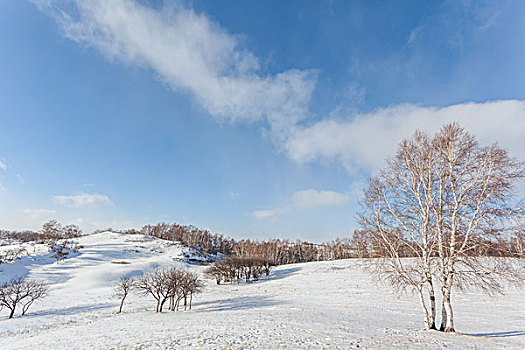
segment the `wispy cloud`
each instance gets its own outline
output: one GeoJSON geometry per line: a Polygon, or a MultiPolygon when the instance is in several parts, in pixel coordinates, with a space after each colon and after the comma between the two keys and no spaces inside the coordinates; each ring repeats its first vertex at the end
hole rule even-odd
{"type": "Polygon", "coordinates": [[[248,215],[260,220],[265,219],[274,220],[278,218],[280,216],[287,213],[291,212],[291,208],[287,207],[283,207],[285,208],[279,208],[264,210],[257,210],[251,213],[247,214],[248,215]]]}
{"type": "Polygon", "coordinates": [[[0,169],[5,170],[7,170],[7,164],[5,160],[4,159],[0,159],[0,169]]]}
{"type": "Polygon", "coordinates": [[[246,215],[252,216],[257,219],[266,219],[275,220],[279,217],[286,214],[290,214],[297,209],[310,209],[318,207],[339,206],[347,204],[349,199],[347,195],[334,191],[309,189],[294,192],[290,197],[285,204],[273,209],[257,210],[246,215]]]}
{"type": "Polygon", "coordinates": [[[34,209],[26,208],[28,209],[23,209],[22,212],[30,217],[30,218],[35,219],[39,219],[49,217],[56,215],[56,211],[55,210],[43,209],[34,209]]]}
{"type": "Polygon", "coordinates": [[[205,15],[179,4],[164,5],[160,10],[143,6],[142,2],[121,0],[65,1],[35,0],[39,8],[53,16],[60,25],[66,37],[81,44],[96,48],[110,59],[154,70],[159,78],[174,90],[189,92],[204,109],[219,119],[234,121],[266,121],[277,135],[308,115],[308,106],[317,76],[316,71],[290,70],[273,75],[261,74],[257,57],[242,47],[242,41],[239,36],[231,34],[205,15]]]}
{"type": "Polygon", "coordinates": [[[74,195],[58,195],[53,197],[54,202],[58,204],[74,208],[86,207],[101,206],[110,206],[114,203],[109,199],[107,195],[101,194],[95,194],[81,193],[74,195]]]}
{"type": "Polygon", "coordinates": [[[348,203],[348,196],[334,191],[329,191],[325,190],[321,191],[310,189],[308,190],[298,191],[294,193],[291,197],[292,202],[297,206],[303,208],[312,208],[320,206],[333,206],[344,205],[348,203]]]}
{"type": "Polygon", "coordinates": [[[21,184],[25,184],[25,181],[23,177],[19,174],[17,174],[16,177],[20,183],[21,184]]]}

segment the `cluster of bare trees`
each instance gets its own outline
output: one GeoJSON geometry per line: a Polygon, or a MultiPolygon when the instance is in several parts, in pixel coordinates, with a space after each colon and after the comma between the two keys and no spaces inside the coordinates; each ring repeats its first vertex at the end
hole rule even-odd
{"type": "Polygon", "coordinates": [[[0,253],[0,264],[4,263],[8,263],[27,255],[27,250],[23,247],[18,247],[11,249],[7,250],[2,253],[0,253]]]}
{"type": "Polygon", "coordinates": [[[139,231],[131,229],[123,232],[129,234],[141,234],[148,235],[162,239],[173,241],[178,241],[186,245],[191,246],[200,247],[207,253],[221,253],[227,255],[229,255],[235,243],[233,239],[224,236],[220,234],[213,233],[208,230],[198,228],[190,225],[188,226],[175,223],[171,224],[167,223],[161,223],[154,225],[145,225],[139,231]]]}
{"type": "Polygon", "coordinates": [[[147,272],[136,278],[121,278],[116,287],[116,295],[121,299],[119,310],[120,314],[125,300],[131,291],[135,290],[144,295],[153,297],[156,304],[156,312],[162,312],[167,301],[169,305],[168,308],[171,311],[178,311],[181,302],[183,302],[184,310],[191,309],[192,305],[193,296],[202,292],[204,285],[197,273],[176,267],[160,268],[147,272]]]}
{"type": "Polygon", "coordinates": [[[52,220],[43,224],[42,231],[32,231],[28,230],[20,231],[10,231],[4,230],[0,231],[0,237],[19,240],[23,242],[55,242],[60,239],[68,239],[80,237],[83,231],[76,225],[72,224],[63,226],[56,220],[52,220]]]}
{"type": "Polygon", "coordinates": [[[259,258],[244,256],[246,257],[232,257],[215,262],[215,263],[204,271],[205,275],[215,279],[218,285],[222,281],[229,282],[245,280],[246,282],[258,280],[261,275],[269,276],[271,267],[275,265],[268,260],[259,258]]]}
{"type": "Polygon", "coordinates": [[[9,309],[9,319],[14,316],[16,309],[19,305],[22,307],[22,315],[25,315],[30,306],[36,301],[46,296],[48,291],[48,287],[41,282],[32,280],[26,280],[22,277],[16,277],[0,285],[0,311],[4,308],[9,309]]]}
{"type": "Polygon", "coordinates": [[[525,282],[523,251],[523,233],[519,234],[524,211],[523,203],[516,196],[516,183],[525,177],[525,166],[497,145],[481,146],[475,138],[455,123],[444,126],[433,138],[422,132],[416,132],[412,138],[402,141],[395,156],[387,160],[387,166],[376,176],[370,180],[362,202],[362,211],[359,215],[360,228],[356,232],[358,240],[367,245],[370,255],[379,258],[370,260],[373,271],[399,289],[411,289],[417,292],[424,315],[426,329],[436,329],[436,289],[441,293],[442,304],[441,331],[454,332],[452,301],[451,297],[453,288],[474,287],[488,293],[502,292],[506,282],[519,284],[525,282]],[[499,258],[486,258],[493,255],[499,258]]]}

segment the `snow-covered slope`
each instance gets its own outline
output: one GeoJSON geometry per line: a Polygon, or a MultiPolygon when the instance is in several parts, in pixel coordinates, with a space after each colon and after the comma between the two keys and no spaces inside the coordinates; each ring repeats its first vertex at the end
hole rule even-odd
{"type": "Polygon", "coordinates": [[[160,266],[175,264],[199,271],[204,270],[203,266],[189,265],[182,261],[190,252],[179,244],[137,235],[130,236],[107,232],[77,239],[84,248],[79,253],[57,264],[42,246],[29,245],[26,249],[32,255],[0,266],[0,281],[18,273],[50,283],[51,291],[48,297],[32,307],[27,315],[8,320],[4,311],[0,315],[0,349],[65,349],[196,348],[252,348],[275,349],[280,348],[305,349],[332,348],[351,349],[355,348],[388,349],[394,348],[415,349],[525,349],[525,295],[523,291],[510,290],[508,294],[495,300],[472,293],[455,294],[456,328],[464,334],[449,334],[422,331],[421,313],[416,299],[406,295],[398,296],[387,287],[376,283],[358,267],[358,261],[352,260],[289,265],[276,268],[268,279],[248,284],[218,285],[208,279],[204,293],[195,298],[193,311],[155,314],[153,299],[133,294],[126,303],[122,314],[117,315],[118,301],[113,295],[113,285],[122,275],[132,275],[160,266]]]}

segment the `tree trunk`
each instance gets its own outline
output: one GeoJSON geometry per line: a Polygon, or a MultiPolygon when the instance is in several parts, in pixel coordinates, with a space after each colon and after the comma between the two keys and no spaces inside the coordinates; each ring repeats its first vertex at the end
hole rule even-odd
{"type": "Polygon", "coordinates": [[[427,309],[424,298],[423,291],[421,287],[418,287],[418,294],[421,306],[423,310],[424,314],[424,318],[425,330],[429,330],[430,328],[430,316],[427,309]]]}
{"type": "Polygon", "coordinates": [[[160,299],[161,298],[157,299],[156,310],[156,312],[159,312],[160,304],[160,299]]]}
{"type": "Polygon", "coordinates": [[[446,312],[446,322],[444,330],[444,332],[455,332],[454,326],[453,323],[453,314],[451,302],[451,294],[450,287],[445,289],[445,293],[443,296],[443,300],[446,312]]]}
{"type": "Polygon", "coordinates": [[[436,306],[434,286],[433,283],[432,278],[427,279],[427,286],[429,295],[430,303],[429,327],[429,329],[436,329],[436,306]]]}
{"type": "Polygon", "coordinates": [[[16,307],[16,306],[11,309],[11,310],[8,318],[11,319],[14,315],[16,307]]]}
{"type": "Polygon", "coordinates": [[[125,299],[125,295],[121,300],[121,301],[118,313],[121,313],[123,305],[125,299]]]}
{"type": "MultiPolygon", "coordinates": [[[[446,324],[447,314],[445,307],[444,300],[442,302],[442,306],[441,310],[442,310],[441,320],[441,324],[439,330],[444,332],[446,324]]],[[[444,292],[442,289],[442,293],[444,296],[444,292]]]]}
{"type": "Polygon", "coordinates": [[[190,296],[189,309],[190,311],[192,307],[192,296],[193,296],[191,292],[190,296]]]}

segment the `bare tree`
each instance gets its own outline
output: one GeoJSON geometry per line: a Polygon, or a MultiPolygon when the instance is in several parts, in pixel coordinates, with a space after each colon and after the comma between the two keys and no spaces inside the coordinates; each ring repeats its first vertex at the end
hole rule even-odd
{"type": "Polygon", "coordinates": [[[204,285],[200,279],[198,274],[194,272],[186,271],[182,279],[183,281],[182,286],[184,298],[184,309],[186,310],[188,303],[188,296],[189,298],[189,308],[191,311],[193,296],[202,292],[202,289],[204,285]]]}
{"type": "Polygon", "coordinates": [[[387,160],[387,166],[369,182],[362,204],[362,211],[359,215],[360,230],[369,236],[372,246],[372,255],[384,259],[383,264],[373,264],[375,271],[399,289],[411,288],[417,291],[425,317],[425,329],[435,328],[436,310],[434,284],[434,275],[439,280],[443,297],[441,329],[447,332],[454,332],[451,293],[453,287],[463,288],[476,287],[489,294],[502,292],[504,280],[518,284],[524,281],[521,266],[523,259],[510,259],[498,242],[504,241],[517,242],[517,238],[508,238],[517,232],[517,223],[524,213],[523,207],[515,197],[515,183],[525,177],[524,164],[508,156],[507,152],[496,145],[481,147],[472,135],[455,123],[444,126],[433,138],[419,131],[410,139],[402,141],[395,156],[387,160]],[[487,252],[499,258],[487,259],[487,252]],[[425,289],[428,295],[429,310],[424,295],[425,289]]]}
{"type": "Polygon", "coordinates": [[[43,224],[42,231],[43,236],[49,239],[53,242],[55,242],[59,239],[63,237],[63,229],[61,225],[58,221],[54,220],[51,220],[43,224]]]}
{"type": "Polygon", "coordinates": [[[129,293],[133,287],[134,285],[134,280],[131,278],[125,277],[121,277],[118,282],[115,288],[115,294],[121,299],[118,313],[121,313],[124,302],[129,293]]]}
{"type": "Polygon", "coordinates": [[[136,283],[136,287],[140,290],[146,295],[151,295],[155,299],[156,303],[156,312],[162,312],[162,308],[164,304],[168,299],[171,295],[171,286],[167,282],[167,273],[165,269],[160,268],[153,271],[145,273],[138,278],[136,283]]]}
{"type": "Polygon", "coordinates": [[[223,272],[220,267],[214,264],[215,265],[213,265],[209,267],[204,271],[204,275],[208,277],[212,278],[216,280],[216,284],[219,285],[223,277],[223,272]]]}
{"type": "Polygon", "coordinates": [[[62,231],[65,238],[76,238],[81,236],[82,232],[82,231],[79,226],[72,224],[71,224],[63,227],[62,231]]]}
{"type": "Polygon", "coordinates": [[[25,315],[29,307],[37,300],[44,297],[47,293],[47,288],[43,283],[31,280],[25,281],[23,277],[16,277],[0,285],[0,308],[4,307],[10,310],[8,318],[12,318],[14,315],[17,307],[20,303],[22,306],[22,315],[25,315]]]}

